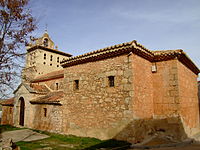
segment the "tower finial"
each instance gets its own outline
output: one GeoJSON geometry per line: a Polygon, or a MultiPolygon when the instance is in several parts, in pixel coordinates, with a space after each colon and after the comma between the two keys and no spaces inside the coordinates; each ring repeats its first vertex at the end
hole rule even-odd
{"type": "Polygon", "coordinates": [[[45,27],[45,32],[47,33],[48,24],[46,22],[45,27]]]}

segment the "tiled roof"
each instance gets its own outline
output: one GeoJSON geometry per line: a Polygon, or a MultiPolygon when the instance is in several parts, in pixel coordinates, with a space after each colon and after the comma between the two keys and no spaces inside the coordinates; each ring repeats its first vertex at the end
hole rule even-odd
{"type": "Polygon", "coordinates": [[[44,85],[42,85],[30,84],[30,87],[35,91],[38,93],[47,93],[51,91],[44,85]]]}
{"type": "Polygon", "coordinates": [[[45,94],[51,91],[45,86],[47,85],[38,85],[23,83],[22,82],[14,92],[14,95],[22,85],[31,93],[41,94],[45,94]]]}
{"type": "Polygon", "coordinates": [[[196,74],[198,74],[200,71],[196,66],[190,59],[183,51],[183,50],[173,50],[153,51],[146,48],[142,45],[138,43],[134,39],[134,41],[129,42],[116,45],[97,50],[92,52],[77,56],[68,58],[62,61],[61,64],[64,68],[70,66],[77,65],[83,63],[94,61],[98,61],[99,60],[113,57],[118,56],[123,54],[127,54],[131,52],[148,60],[152,62],[169,60],[172,59],[177,58],[186,66],[196,74]]]}
{"type": "Polygon", "coordinates": [[[47,94],[47,95],[40,97],[39,97],[35,99],[30,101],[31,104],[48,104],[61,105],[60,101],[64,96],[64,95],[63,91],[55,91],[57,92],[52,92],[47,94]]]}
{"type": "Polygon", "coordinates": [[[37,77],[31,81],[32,83],[37,82],[39,82],[53,79],[62,78],[64,77],[64,70],[62,69],[63,70],[55,71],[51,72],[37,77]]]}
{"type": "Polygon", "coordinates": [[[6,100],[2,100],[0,104],[3,106],[14,106],[14,96],[13,98],[7,99],[6,100]]]}
{"type": "Polygon", "coordinates": [[[65,53],[61,51],[54,49],[49,48],[39,45],[35,45],[37,46],[34,46],[26,50],[29,52],[33,51],[37,49],[40,49],[51,52],[65,56],[69,57],[73,56],[71,54],[65,53]]]}
{"type": "Polygon", "coordinates": [[[154,55],[154,61],[161,61],[171,59],[177,57],[182,54],[183,54],[183,50],[179,49],[177,50],[166,50],[152,51],[154,55]]]}

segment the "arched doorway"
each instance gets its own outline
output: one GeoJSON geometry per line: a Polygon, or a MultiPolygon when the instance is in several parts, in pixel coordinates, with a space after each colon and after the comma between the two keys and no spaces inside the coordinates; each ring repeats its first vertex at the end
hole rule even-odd
{"type": "Polygon", "coordinates": [[[19,119],[19,125],[24,126],[24,114],[25,110],[24,112],[25,108],[25,104],[24,99],[22,96],[19,100],[20,102],[20,112],[19,116],[20,114],[19,119]]]}

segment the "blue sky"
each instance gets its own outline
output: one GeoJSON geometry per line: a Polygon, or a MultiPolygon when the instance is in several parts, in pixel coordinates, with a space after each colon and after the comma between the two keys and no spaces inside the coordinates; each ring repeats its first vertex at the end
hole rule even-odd
{"type": "Polygon", "coordinates": [[[48,33],[56,45],[58,45],[59,50],[75,55],[81,54],[98,49],[117,44],[130,41],[135,40],[149,49],[154,50],[183,49],[200,69],[200,0],[32,0],[31,5],[34,16],[38,19],[38,30],[33,34],[36,36],[41,36],[44,32],[46,23],[48,26],[48,33]]]}

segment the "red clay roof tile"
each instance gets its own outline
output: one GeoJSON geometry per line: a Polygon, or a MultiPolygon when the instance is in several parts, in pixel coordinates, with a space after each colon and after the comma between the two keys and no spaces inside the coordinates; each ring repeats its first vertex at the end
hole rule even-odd
{"type": "Polygon", "coordinates": [[[14,97],[9,99],[3,100],[0,104],[3,106],[14,106],[14,97]]]}
{"type": "Polygon", "coordinates": [[[49,89],[44,85],[42,85],[30,84],[30,87],[35,91],[41,93],[45,93],[49,92],[49,89]]]}
{"type": "Polygon", "coordinates": [[[64,92],[62,91],[55,91],[57,92],[52,92],[47,94],[47,95],[40,97],[39,97],[35,99],[30,101],[30,103],[35,104],[54,104],[61,105],[60,101],[64,96],[64,92]]]}
{"type": "Polygon", "coordinates": [[[55,71],[51,72],[37,77],[31,81],[32,83],[44,81],[58,78],[64,78],[64,70],[62,69],[63,70],[55,71]]]}

